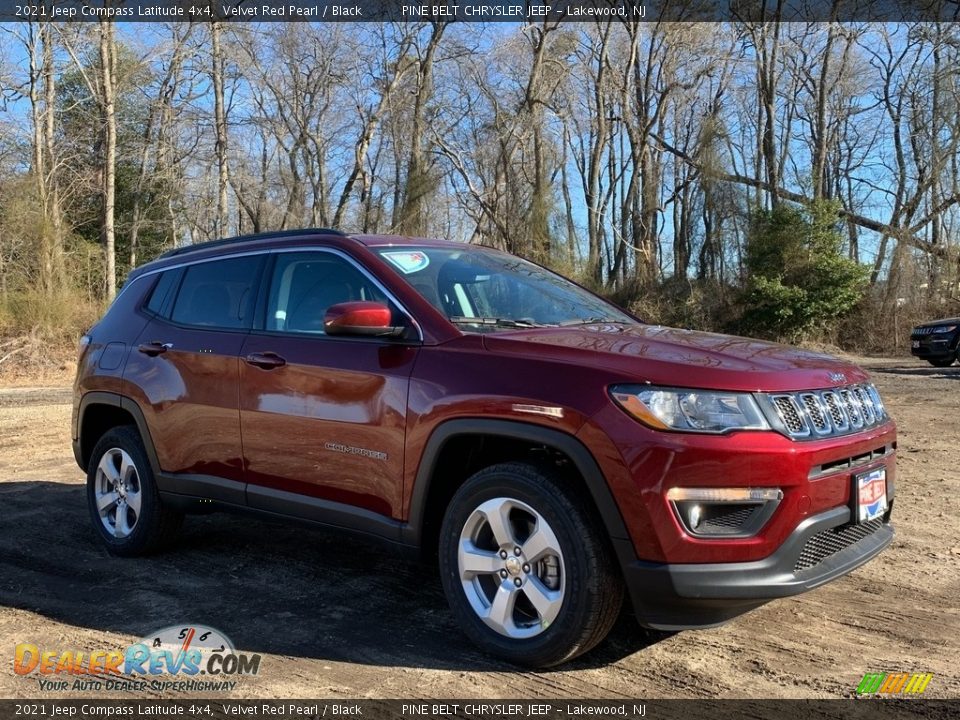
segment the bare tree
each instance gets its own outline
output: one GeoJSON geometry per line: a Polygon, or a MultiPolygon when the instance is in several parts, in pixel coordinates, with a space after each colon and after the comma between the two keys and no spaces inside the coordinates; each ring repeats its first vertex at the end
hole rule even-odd
{"type": "Polygon", "coordinates": [[[99,21],[100,101],[103,135],[102,191],[103,195],[101,236],[106,259],[106,294],[109,301],[116,296],[116,240],[115,236],[116,168],[117,129],[115,99],[116,95],[115,74],[116,46],[113,20],[105,19],[99,21]]]}
{"type": "Polygon", "coordinates": [[[216,141],[215,146],[217,169],[217,213],[214,231],[216,235],[223,235],[227,233],[228,213],[228,190],[229,178],[228,155],[228,136],[224,88],[225,78],[225,64],[221,38],[222,26],[220,20],[212,20],[210,24],[211,54],[211,76],[214,98],[214,126],[216,141]]]}
{"type": "MultiPolygon", "coordinates": [[[[132,215],[129,232],[129,265],[132,270],[138,265],[139,238],[145,212],[145,192],[152,168],[154,177],[159,176],[172,180],[168,171],[171,166],[167,143],[174,118],[173,105],[183,67],[186,45],[194,27],[189,25],[183,27],[174,25],[170,27],[171,38],[170,47],[165,49],[169,56],[154,98],[149,102],[146,121],[143,128],[138,170],[134,188],[132,215]],[[151,167],[151,157],[155,159],[151,167]]],[[[171,226],[171,234],[175,233],[171,226]]]]}
{"type": "MultiPolygon", "coordinates": [[[[392,96],[411,67],[408,56],[415,36],[414,30],[410,28],[397,28],[399,36],[393,39],[389,38],[390,28],[384,27],[375,32],[374,56],[370,65],[362,73],[370,84],[363,98],[357,98],[356,110],[360,120],[360,132],[354,146],[352,167],[342,188],[333,217],[333,226],[340,227],[343,222],[350,199],[358,182],[360,186],[359,199],[361,207],[369,207],[367,203],[372,188],[372,178],[367,168],[368,154],[372,143],[387,110],[392,96]]],[[[360,222],[362,230],[367,231],[370,226],[370,218],[365,213],[360,222]]]]}
{"type": "Polygon", "coordinates": [[[427,224],[425,215],[427,202],[434,185],[428,166],[425,140],[429,137],[426,128],[427,105],[433,93],[434,62],[447,25],[446,21],[433,21],[428,41],[422,51],[418,48],[418,58],[415,75],[414,104],[410,125],[410,139],[405,181],[396,227],[399,232],[411,235],[425,234],[427,224]]]}

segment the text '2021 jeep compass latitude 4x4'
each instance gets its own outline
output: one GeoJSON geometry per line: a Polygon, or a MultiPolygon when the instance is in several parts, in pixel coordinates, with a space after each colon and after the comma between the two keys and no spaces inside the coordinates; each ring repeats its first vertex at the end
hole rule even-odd
{"type": "Polygon", "coordinates": [[[107,314],[84,338],[75,391],[73,434],[76,459],[86,472],[89,507],[96,531],[111,552],[129,556],[156,549],[175,535],[183,513],[232,508],[345,528],[438,553],[442,584],[453,612],[466,633],[485,650],[536,667],[559,663],[595,646],[612,627],[626,590],[638,620],[649,628],[676,629],[715,625],[770,600],[814,588],[866,562],[890,542],[897,432],[863,370],[830,357],[754,340],[646,325],[562,277],[507,253],[449,242],[304,230],[226,240],[179,249],[133,272],[107,314]]]}

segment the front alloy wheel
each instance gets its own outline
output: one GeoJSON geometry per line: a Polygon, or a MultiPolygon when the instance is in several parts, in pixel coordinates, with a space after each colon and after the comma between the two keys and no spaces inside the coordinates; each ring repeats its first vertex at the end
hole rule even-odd
{"type": "Polygon", "coordinates": [[[513,498],[499,497],[484,502],[470,515],[461,532],[458,559],[460,577],[464,592],[472,608],[491,629],[508,638],[530,638],[542,633],[555,621],[563,602],[565,580],[563,558],[556,535],[543,516],[527,504],[513,498]]]}
{"type": "Polygon", "coordinates": [[[579,478],[553,467],[510,461],[488,467],[473,475],[456,491],[445,512],[439,544],[441,578],[451,610],[466,634],[482,649],[516,664],[543,667],[559,664],[591,649],[607,635],[619,612],[623,597],[623,588],[604,529],[579,478]]]}

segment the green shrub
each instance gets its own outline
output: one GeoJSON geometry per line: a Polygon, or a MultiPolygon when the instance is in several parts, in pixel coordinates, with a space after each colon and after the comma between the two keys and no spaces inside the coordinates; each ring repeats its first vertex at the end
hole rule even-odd
{"type": "Polygon", "coordinates": [[[842,239],[838,229],[838,204],[822,201],[803,208],[782,204],[771,211],[754,212],[746,245],[745,264],[747,275],[741,299],[744,309],[738,331],[752,335],[790,341],[805,339],[815,333],[821,336],[834,332],[840,321],[857,306],[866,288],[869,269],[845,257],[842,251],[842,239]]]}

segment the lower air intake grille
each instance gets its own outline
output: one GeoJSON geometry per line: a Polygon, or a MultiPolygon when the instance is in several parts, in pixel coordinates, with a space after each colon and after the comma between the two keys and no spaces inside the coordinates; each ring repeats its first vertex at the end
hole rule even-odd
{"type": "Polygon", "coordinates": [[[759,505],[740,506],[728,512],[722,512],[706,519],[697,527],[697,533],[711,534],[715,535],[737,533],[749,519],[755,510],[759,509],[759,505]]]}
{"type": "Polygon", "coordinates": [[[829,557],[841,551],[881,529],[883,521],[878,518],[862,524],[848,524],[822,531],[816,534],[807,540],[795,564],[794,571],[800,572],[814,567],[829,557]]]}

